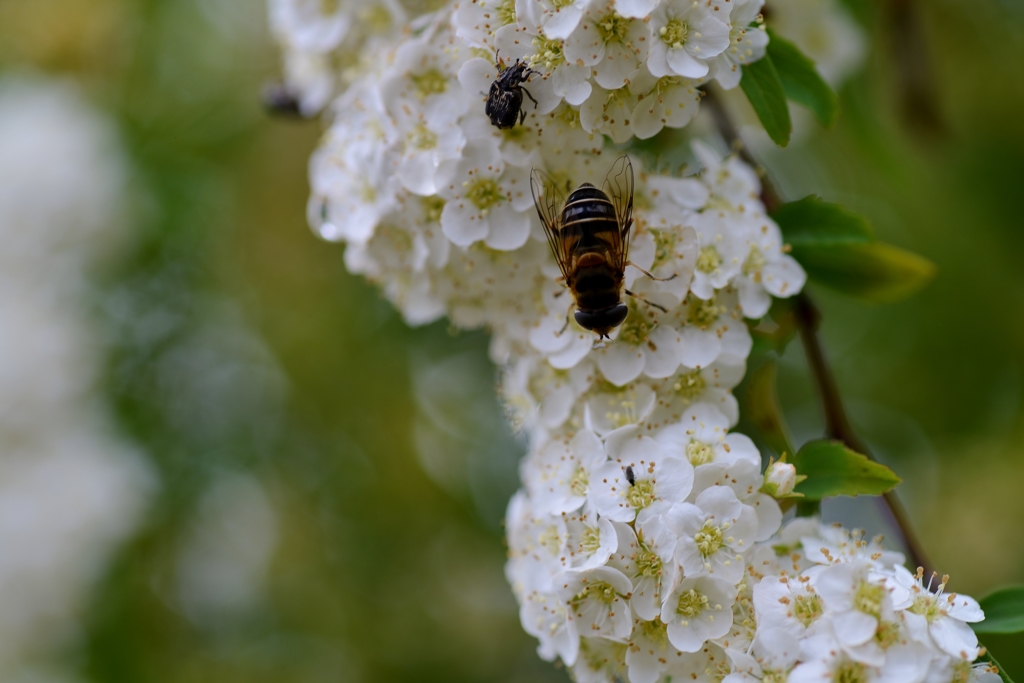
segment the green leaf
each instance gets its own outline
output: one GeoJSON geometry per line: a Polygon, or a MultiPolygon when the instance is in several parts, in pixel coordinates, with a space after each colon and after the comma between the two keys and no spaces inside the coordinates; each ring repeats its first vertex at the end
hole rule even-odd
{"type": "Polygon", "coordinates": [[[766,54],[761,60],[744,65],[740,85],[769,136],[779,146],[785,147],[789,143],[792,127],[785,92],[782,83],[770,56],[766,54]]]}
{"type": "Polygon", "coordinates": [[[1013,683],[1012,679],[1006,674],[1005,670],[995,659],[987,649],[986,652],[978,657],[977,662],[988,662],[995,670],[997,674],[1004,683],[1013,683]]]}
{"type": "Polygon", "coordinates": [[[935,265],[927,259],[914,253],[885,243],[876,242],[861,244],[842,244],[827,246],[793,246],[792,253],[813,280],[847,294],[874,302],[891,302],[903,299],[920,290],[932,280],[936,271],[935,265]]]}
{"type": "Polygon", "coordinates": [[[779,455],[786,453],[792,455],[794,451],[776,394],[776,362],[768,361],[751,373],[743,397],[744,404],[743,413],[752,423],[766,443],[779,455]]]}
{"type": "Polygon", "coordinates": [[[809,442],[802,447],[791,461],[799,473],[809,478],[796,486],[796,492],[804,494],[808,500],[820,500],[825,497],[835,496],[880,495],[893,489],[902,480],[887,467],[849,449],[842,442],[824,439],[809,442]]]}
{"type": "Polygon", "coordinates": [[[1008,634],[1024,632],[1024,586],[1017,585],[995,591],[978,601],[985,613],[985,620],[971,625],[977,633],[1008,634]]]}
{"type": "Polygon", "coordinates": [[[787,243],[794,247],[808,245],[830,245],[856,243],[867,243],[875,241],[873,230],[866,218],[850,211],[839,205],[827,202],[814,195],[810,195],[800,200],[784,204],[772,214],[772,218],[779,224],[787,243]]]}
{"type": "Polygon", "coordinates": [[[789,99],[810,109],[824,126],[829,127],[833,125],[839,112],[838,96],[824,80],[816,69],[813,61],[801,52],[795,44],[783,38],[769,29],[768,33],[770,38],[766,53],[771,59],[776,69],[785,93],[789,99]]]}

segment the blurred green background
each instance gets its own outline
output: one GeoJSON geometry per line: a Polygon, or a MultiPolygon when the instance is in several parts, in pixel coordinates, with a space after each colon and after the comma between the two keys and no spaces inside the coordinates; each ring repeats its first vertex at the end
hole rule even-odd
{"type": "MultiPolygon", "coordinates": [[[[453,335],[443,323],[411,331],[372,287],[344,271],[341,247],[316,240],[305,224],[306,162],[322,129],[319,122],[270,117],[259,104],[262,87],[280,73],[261,0],[0,0],[0,75],[33,74],[76,80],[92,103],[115,119],[129,157],[131,244],[100,275],[93,306],[111,341],[103,388],[122,428],[150,459],[159,480],[135,534],[120,547],[88,596],[76,638],[43,648],[12,671],[9,680],[76,680],[101,682],[561,681],[565,673],[537,659],[504,579],[501,516],[517,484],[516,462],[523,449],[504,425],[482,333],[453,335]],[[256,521],[274,531],[256,595],[218,609],[181,590],[186,543],[226,488],[257,489],[256,521]]],[[[906,479],[900,490],[937,568],[952,575],[951,588],[979,596],[1004,583],[1024,581],[1024,409],[1024,76],[1024,8],[1013,0],[935,1],[916,6],[927,53],[906,44],[880,3],[850,3],[872,38],[867,68],[845,85],[840,124],[765,160],[789,198],[815,192],[871,216],[880,238],[922,253],[939,264],[939,277],[926,291],[898,305],[869,306],[811,287],[824,316],[823,339],[855,423],[877,452],[906,479]],[[895,65],[909,54],[929,65],[932,85],[920,98],[895,65]]],[[[780,365],[782,403],[799,440],[821,434],[820,416],[798,344],[791,344],[780,365]]],[[[1024,679],[1024,637],[989,637],[984,640],[1017,680],[1024,679]]],[[[872,521],[863,504],[837,503],[825,512],[872,521]]],[[[230,530],[243,534],[250,519],[243,513],[230,530]]]]}

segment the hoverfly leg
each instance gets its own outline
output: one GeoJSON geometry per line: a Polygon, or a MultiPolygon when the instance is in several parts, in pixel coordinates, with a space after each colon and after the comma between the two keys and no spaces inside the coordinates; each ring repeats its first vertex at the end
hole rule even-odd
{"type": "Polygon", "coordinates": [[[575,302],[571,301],[570,300],[570,304],[566,312],[565,323],[556,335],[556,336],[560,337],[568,328],[571,321],[570,316],[575,302]]]}
{"type": "Polygon", "coordinates": [[[641,295],[633,292],[627,289],[624,289],[626,294],[649,306],[656,308],[665,313],[669,312],[666,308],[658,304],[649,301],[641,295]]]}
{"type": "Polygon", "coordinates": [[[667,278],[659,278],[654,276],[649,272],[640,267],[634,263],[630,261],[625,265],[632,266],[639,270],[649,278],[656,281],[670,281],[676,278],[679,274],[674,274],[667,278]]]}
{"type": "Polygon", "coordinates": [[[535,99],[529,92],[526,88],[520,88],[523,93],[525,93],[534,104],[536,110],[538,103],[535,99]]]}

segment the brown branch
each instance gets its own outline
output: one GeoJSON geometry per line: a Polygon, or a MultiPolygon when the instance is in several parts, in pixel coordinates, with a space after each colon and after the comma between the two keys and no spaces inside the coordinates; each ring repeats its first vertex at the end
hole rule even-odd
{"type": "MultiPolygon", "coordinates": [[[[851,449],[873,459],[866,444],[856,433],[849,421],[834,377],[826,360],[818,334],[821,315],[805,292],[794,299],[794,314],[812,375],[818,390],[823,409],[827,436],[842,442],[851,449]]],[[[704,106],[709,110],[719,131],[740,157],[757,171],[762,183],[762,199],[769,213],[782,204],[782,200],[766,171],[749,152],[720,101],[706,91],[703,101],[704,106]]],[[[884,494],[883,510],[891,525],[900,531],[913,564],[930,572],[932,567],[919,540],[915,534],[907,512],[894,492],[884,494]]]]}

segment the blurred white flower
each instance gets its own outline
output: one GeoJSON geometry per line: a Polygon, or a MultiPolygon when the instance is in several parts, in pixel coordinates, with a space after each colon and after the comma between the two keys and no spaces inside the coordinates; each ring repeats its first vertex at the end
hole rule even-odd
{"type": "Polygon", "coordinates": [[[0,256],[0,403],[0,584],[0,677],[8,678],[9,669],[46,650],[70,644],[86,601],[86,591],[101,575],[116,545],[135,528],[153,477],[140,454],[116,435],[104,401],[95,394],[95,380],[104,370],[102,335],[81,312],[90,306],[87,272],[122,243],[120,214],[127,169],[110,122],[87,105],[71,85],[41,81],[8,79],[0,82],[0,230],[5,245],[0,256]]]}
{"type": "Polygon", "coordinates": [[[197,514],[183,542],[177,565],[177,600],[188,617],[201,626],[214,627],[221,619],[245,615],[258,605],[263,595],[265,578],[276,542],[276,517],[270,502],[258,480],[250,474],[224,473],[215,478],[199,502],[197,514]]]}

